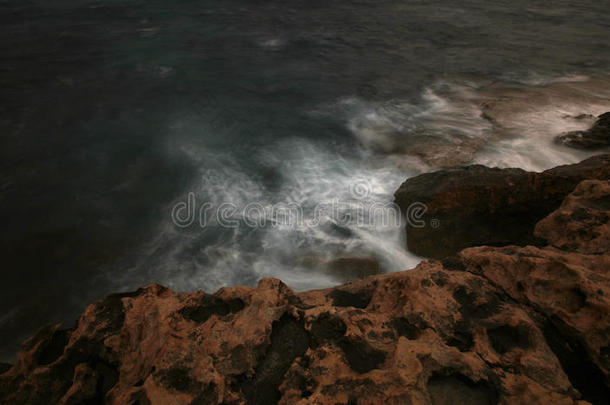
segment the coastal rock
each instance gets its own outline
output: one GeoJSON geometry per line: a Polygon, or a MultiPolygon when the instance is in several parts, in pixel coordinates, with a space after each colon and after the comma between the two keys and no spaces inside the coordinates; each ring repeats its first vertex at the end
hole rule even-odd
{"type": "Polygon", "coordinates": [[[136,296],[118,298],[112,311],[105,302],[95,304],[81,317],[77,329],[65,332],[69,337],[64,347],[54,343],[57,329],[30,343],[21,354],[14,368],[0,377],[0,397],[4,403],[45,404],[107,403],[112,404],[203,404],[226,403],[270,404],[401,403],[446,403],[458,391],[469,404],[495,404],[500,400],[525,403],[576,403],[579,395],[544,336],[544,327],[524,306],[515,303],[484,278],[464,271],[450,271],[440,263],[424,263],[413,271],[375,277],[333,289],[295,294],[277,280],[263,280],[257,288],[226,288],[215,295],[174,293],[159,286],[144,287],[136,296]],[[244,306],[235,311],[218,309],[239,298],[244,306]],[[53,346],[54,356],[40,356],[53,346]],[[120,326],[115,317],[124,317],[120,326]]]}
{"type": "Polygon", "coordinates": [[[598,149],[610,146],[610,112],[606,112],[598,117],[597,121],[590,129],[583,131],[574,131],[561,135],[556,138],[557,143],[580,149],[598,149]]]}
{"type": "MultiPolygon", "coordinates": [[[[481,276],[515,301],[532,309],[531,314],[537,321],[546,343],[560,363],[564,373],[586,401],[595,404],[604,404],[610,396],[610,297],[610,280],[608,273],[610,266],[610,256],[607,249],[603,255],[586,255],[561,251],[552,247],[540,248],[529,246],[524,248],[508,247],[499,248],[485,247],[470,248],[460,252],[455,260],[463,265],[464,270],[481,276]]],[[[523,340],[518,330],[504,335],[515,342],[523,340]]],[[[579,231],[587,232],[585,224],[579,231]]]]}
{"type": "Polygon", "coordinates": [[[414,253],[426,257],[439,259],[456,253],[464,248],[483,245],[502,246],[511,244],[522,245],[543,245],[544,241],[532,234],[536,223],[557,208],[580,181],[587,179],[610,180],[610,154],[593,157],[573,165],[562,166],[539,173],[529,172],[519,169],[508,169],[490,168],[478,165],[449,169],[420,175],[409,179],[402,184],[395,194],[395,201],[408,218],[406,229],[408,249],[414,253]],[[413,206],[425,205],[426,211],[421,218],[411,218],[413,206]]]}
{"type": "Polygon", "coordinates": [[[566,215],[560,222],[554,216],[578,206],[594,205],[596,212],[610,214],[610,209],[598,201],[608,195],[608,182],[584,182],[568,197],[560,209],[542,222],[539,230],[555,223],[580,235],[569,242],[569,252],[555,247],[475,247],[440,261],[425,261],[413,270],[374,276],[329,289],[296,293],[277,279],[262,279],[257,287],[226,287],[215,293],[177,293],[155,284],[132,293],[114,294],[86,309],[73,330],[50,325],[25,343],[15,365],[0,376],[0,402],[18,404],[222,404],[456,404],[605,404],[610,396],[610,245],[590,243],[598,238],[599,229],[577,215],[566,215]]]}
{"type": "Polygon", "coordinates": [[[608,214],[610,210],[610,182],[589,180],[581,182],[572,193],[565,199],[560,208],[538,223],[535,229],[535,234],[557,248],[568,251],[575,251],[586,254],[602,254],[606,253],[610,244],[610,218],[608,214]],[[584,233],[579,231],[584,227],[588,230],[584,233]]]}

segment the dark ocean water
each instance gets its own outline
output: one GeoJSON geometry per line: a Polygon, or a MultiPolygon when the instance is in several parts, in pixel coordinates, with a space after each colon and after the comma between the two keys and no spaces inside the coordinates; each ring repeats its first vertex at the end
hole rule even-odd
{"type": "Polygon", "coordinates": [[[192,195],[199,207],[207,203],[215,209],[225,202],[240,208],[253,201],[266,209],[279,203],[295,203],[310,214],[316,204],[341,200],[341,213],[353,213],[353,203],[391,202],[393,190],[408,176],[435,168],[454,144],[478,144],[471,161],[536,170],[581,159],[585,155],[554,148],[544,128],[563,127],[557,116],[602,112],[609,89],[588,85],[590,78],[607,78],[610,64],[610,23],[605,2],[490,1],[178,1],[141,0],[57,1],[0,0],[0,220],[0,357],[10,360],[21,340],[46,323],[61,321],[70,326],[87,304],[109,293],[158,282],[178,290],[214,290],[226,284],[254,284],[262,277],[280,277],[296,289],[323,287],[340,282],[335,275],[314,270],[302,263],[342,256],[374,256],[386,272],[408,268],[420,260],[405,252],[402,228],[382,223],[346,224],[327,214],[319,226],[265,224],[253,228],[237,215],[235,228],[217,222],[181,227],[172,222],[171,209],[192,195]],[[491,88],[517,86],[524,102],[533,101],[526,119],[506,107],[512,137],[498,140],[490,123],[481,117],[478,101],[491,88]],[[527,96],[528,89],[556,83],[585,83],[577,98],[554,93],[552,103],[537,109],[548,94],[527,96]],[[410,147],[438,151],[440,158],[423,161],[407,156],[410,147]]]}

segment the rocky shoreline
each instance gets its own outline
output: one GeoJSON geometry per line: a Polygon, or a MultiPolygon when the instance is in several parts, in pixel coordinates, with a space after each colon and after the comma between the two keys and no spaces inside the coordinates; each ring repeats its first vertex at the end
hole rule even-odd
{"type": "Polygon", "coordinates": [[[297,404],[606,404],[610,394],[610,155],[601,155],[576,164],[539,173],[474,166],[421,175],[405,182],[397,192],[396,200],[403,208],[415,200],[428,204],[427,220],[437,216],[442,227],[408,229],[410,249],[433,258],[408,271],[373,276],[329,289],[296,293],[278,279],[262,279],[257,287],[228,287],[210,295],[202,292],[177,293],[155,284],[130,293],[114,294],[88,307],[72,330],[56,325],[47,327],[25,342],[15,364],[0,374],[0,402],[16,404],[297,404]]]}
{"type": "Polygon", "coordinates": [[[424,203],[428,209],[420,219],[425,225],[436,219],[439,226],[420,226],[416,223],[407,223],[407,245],[410,251],[424,257],[440,259],[468,247],[485,245],[498,246],[514,244],[543,246],[544,242],[533,233],[538,222],[560,206],[565,197],[582,181],[587,179],[610,180],[610,155],[599,155],[573,165],[560,166],[540,173],[511,168],[507,169],[491,168],[479,165],[460,167],[420,175],[406,180],[395,193],[395,201],[405,214],[413,203],[424,203]]]}
{"type": "Polygon", "coordinates": [[[571,147],[581,149],[589,149],[591,150],[598,149],[610,146],[610,111],[597,117],[597,120],[591,128],[585,131],[574,131],[561,135],[556,138],[557,143],[571,147]]]}

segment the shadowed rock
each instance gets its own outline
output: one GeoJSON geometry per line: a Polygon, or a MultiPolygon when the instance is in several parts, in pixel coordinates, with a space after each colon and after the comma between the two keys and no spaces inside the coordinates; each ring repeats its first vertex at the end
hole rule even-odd
{"type": "Polygon", "coordinates": [[[574,165],[562,166],[539,173],[527,172],[520,169],[508,169],[490,168],[478,165],[439,171],[420,175],[405,181],[395,194],[395,200],[403,212],[408,215],[410,206],[415,203],[424,203],[427,209],[423,217],[423,227],[409,220],[406,227],[408,249],[417,255],[440,259],[454,254],[463,248],[475,246],[533,245],[542,246],[545,242],[533,235],[536,223],[556,209],[580,181],[587,179],[610,180],[610,155],[600,155],[574,165]]]}
{"type": "Polygon", "coordinates": [[[610,181],[583,181],[564,201],[560,208],[538,223],[535,229],[535,235],[546,240],[552,245],[558,248],[569,251],[576,251],[587,254],[604,254],[610,245],[610,218],[608,214],[610,210],[610,181]],[[586,231],[582,231],[583,227],[586,231]]]}
{"type": "Polygon", "coordinates": [[[606,112],[598,117],[598,119],[594,125],[589,129],[584,131],[574,131],[559,136],[555,139],[556,143],[562,144],[573,148],[582,149],[598,149],[610,147],[610,112],[606,112]]]}
{"type": "Polygon", "coordinates": [[[324,264],[329,273],[338,277],[343,281],[350,281],[364,278],[365,277],[382,273],[381,272],[381,267],[378,261],[374,258],[360,257],[345,257],[331,260],[324,264]]]}
{"type": "Polygon", "coordinates": [[[430,379],[427,386],[432,405],[452,405],[457,404],[480,405],[493,405],[497,404],[497,393],[490,389],[488,385],[482,382],[476,384],[463,376],[457,375],[451,375],[449,376],[435,376],[430,379]]]}
{"type": "Polygon", "coordinates": [[[379,367],[386,359],[386,353],[374,348],[364,340],[342,339],[339,345],[343,351],[350,368],[360,374],[363,374],[379,367]]]}
{"type": "Polygon", "coordinates": [[[234,299],[225,301],[217,297],[210,295],[204,295],[193,305],[182,308],[179,312],[184,318],[200,323],[204,323],[213,315],[218,315],[222,316],[237,312],[244,308],[244,303],[239,299],[234,299]]]}
{"type": "Polygon", "coordinates": [[[298,259],[298,264],[314,271],[319,271],[327,274],[337,279],[342,282],[346,282],[361,279],[368,276],[380,274],[382,271],[379,261],[372,257],[342,257],[331,259],[324,259],[313,256],[306,256],[298,259]]]}

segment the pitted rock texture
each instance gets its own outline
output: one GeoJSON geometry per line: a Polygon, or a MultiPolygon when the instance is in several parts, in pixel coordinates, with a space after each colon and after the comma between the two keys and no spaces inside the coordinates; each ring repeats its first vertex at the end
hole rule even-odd
{"type": "Polygon", "coordinates": [[[407,246],[410,251],[421,256],[438,259],[454,254],[467,247],[486,245],[498,246],[513,245],[531,245],[544,246],[545,242],[533,234],[536,223],[558,208],[564,199],[581,181],[589,179],[610,180],[610,153],[593,157],[574,165],[561,166],[539,173],[529,172],[519,169],[499,169],[477,165],[444,170],[420,175],[405,181],[395,193],[395,202],[408,217],[412,204],[425,204],[427,209],[421,220],[425,226],[419,226],[419,221],[408,221],[406,226],[407,246]],[[432,226],[434,222],[439,226],[432,226]]]}
{"type": "MultiPolygon", "coordinates": [[[[226,287],[212,295],[201,292],[177,293],[158,285],[151,285],[132,293],[112,295],[88,307],[72,331],[49,326],[25,343],[15,365],[0,376],[0,404],[186,404],[486,404],[606,404],[610,394],[610,246],[601,253],[595,242],[599,227],[570,214],[558,222],[553,214],[544,220],[546,235],[571,230],[580,235],[569,242],[570,251],[555,247],[474,247],[439,261],[425,261],[413,270],[375,276],[330,289],[296,293],[277,279],[263,279],[257,287],[226,287]]],[[[582,182],[557,212],[585,204],[606,192],[607,182],[582,182]]],[[[598,204],[595,212],[605,211],[598,204]]]]}
{"type": "Polygon", "coordinates": [[[610,245],[610,230],[608,213],[610,209],[610,181],[584,181],[565,199],[560,208],[538,223],[535,229],[535,235],[546,240],[555,247],[565,250],[589,254],[604,254],[610,245]]]}

